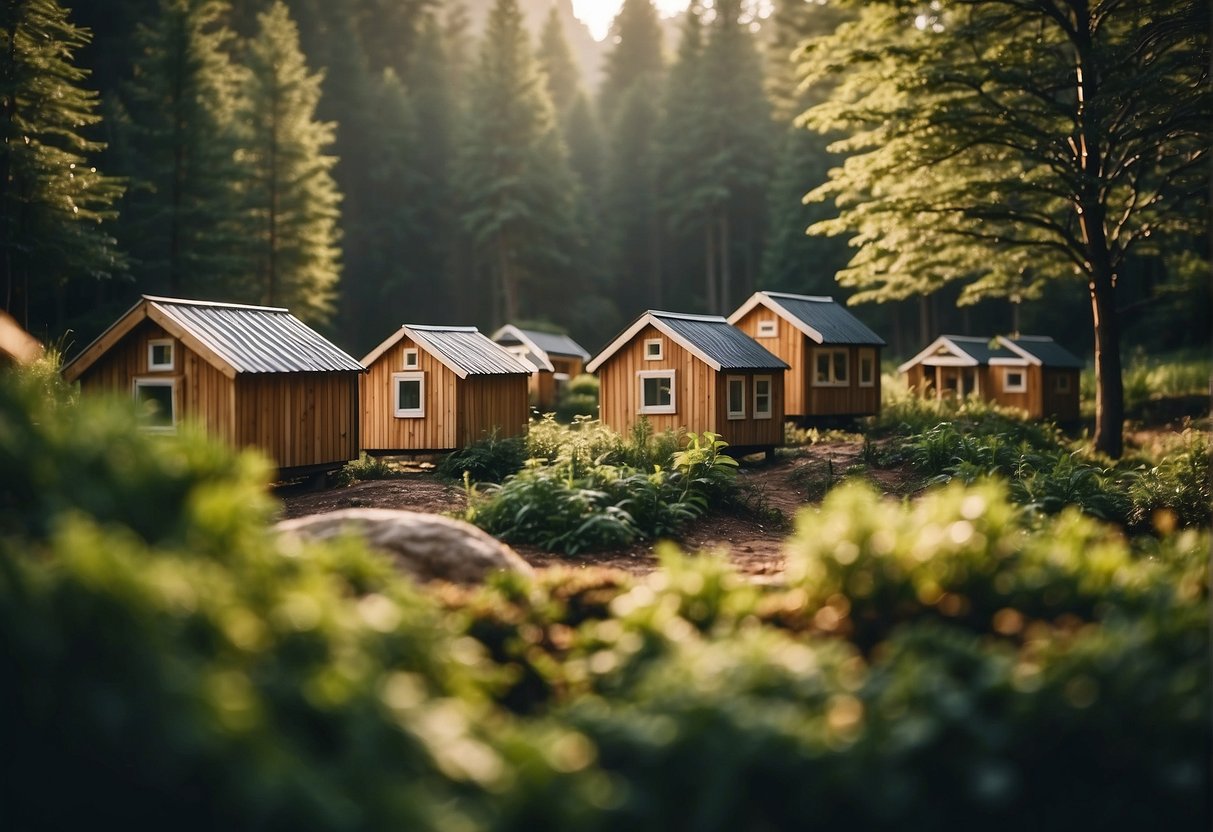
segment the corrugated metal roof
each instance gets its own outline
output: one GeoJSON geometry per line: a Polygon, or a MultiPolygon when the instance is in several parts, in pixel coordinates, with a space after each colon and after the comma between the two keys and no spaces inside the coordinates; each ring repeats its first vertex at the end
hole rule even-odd
{"type": "Polygon", "coordinates": [[[786,369],[788,365],[724,318],[719,316],[698,316],[654,311],[649,313],[721,366],[721,370],[766,369],[786,369]]]}
{"type": "Polygon", "coordinates": [[[473,327],[450,327],[405,325],[405,329],[413,333],[416,339],[422,341],[449,364],[459,368],[467,375],[529,374],[532,370],[498,344],[473,327]]]}
{"type": "Polygon", "coordinates": [[[1022,361],[1022,357],[994,341],[986,338],[970,336],[945,335],[941,337],[948,339],[982,365],[987,365],[991,359],[1018,359],[1022,361]]]}
{"type": "Polygon", "coordinates": [[[884,346],[886,342],[844,307],[829,297],[797,295],[788,293],[767,291],[763,293],[793,316],[822,335],[824,344],[876,345],[884,346]]]}
{"type": "Polygon", "coordinates": [[[567,335],[519,329],[538,348],[549,354],[575,356],[588,360],[589,356],[588,352],[567,335]]]}
{"type": "Polygon", "coordinates": [[[1062,369],[1081,369],[1084,365],[1083,361],[1047,336],[1023,336],[1015,338],[1006,338],[1021,349],[1039,359],[1044,366],[1062,369]]]}
{"type": "Polygon", "coordinates": [[[238,373],[258,373],[362,371],[361,364],[301,321],[285,309],[192,301],[144,296],[148,302],[210,348],[238,373]]]}

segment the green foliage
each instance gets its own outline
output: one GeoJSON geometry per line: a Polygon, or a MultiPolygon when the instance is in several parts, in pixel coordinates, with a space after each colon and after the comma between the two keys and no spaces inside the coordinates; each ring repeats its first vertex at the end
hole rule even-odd
{"type": "MultiPolygon", "coordinates": [[[[1198,398],[1199,414],[1206,414],[1210,380],[1213,376],[1213,362],[1205,355],[1174,354],[1150,357],[1141,351],[1135,351],[1128,361],[1123,376],[1126,413],[1132,418],[1141,418],[1149,414],[1152,405],[1160,399],[1198,398]]],[[[1080,385],[1083,401],[1094,403],[1095,382],[1093,369],[1087,368],[1081,374],[1080,385]]]]}
{"type": "Polygon", "coordinates": [[[378,456],[372,456],[362,452],[357,460],[346,464],[339,473],[338,480],[345,484],[361,481],[391,479],[401,476],[401,472],[395,468],[383,458],[378,456]]]}
{"type": "Polygon", "coordinates": [[[526,461],[526,440],[520,437],[499,437],[496,430],[465,447],[445,456],[438,465],[436,471],[438,475],[447,479],[462,479],[467,476],[472,482],[500,482],[521,469],[526,461]]]}
{"type": "Polygon", "coordinates": [[[1165,448],[1160,461],[1152,466],[1144,465],[1133,471],[1129,480],[1128,497],[1131,504],[1127,519],[1131,529],[1152,529],[1165,533],[1174,528],[1209,526],[1213,494],[1210,483],[1210,441],[1207,435],[1187,430],[1173,446],[1165,448]]]}
{"type": "Polygon", "coordinates": [[[556,408],[557,418],[564,422],[572,422],[575,417],[586,417],[593,418],[597,416],[599,404],[599,383],[596,376],[583,373],[571,379],[565,387],[556,408]]]}

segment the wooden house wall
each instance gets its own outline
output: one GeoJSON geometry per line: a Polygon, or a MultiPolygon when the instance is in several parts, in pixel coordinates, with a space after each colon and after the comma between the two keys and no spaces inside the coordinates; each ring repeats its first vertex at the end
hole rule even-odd
{"type": "Polygon", "coordinates": [[[82,391],[86,393],[109,392],[132,397],[135,379],[172,379],[176,385],[177,421],[192,420],[200,424],[207,433],[229,443],[235,443],[235,386],[233,381],[189,349],[152,320],[144,320],[122,338],[118,340],[87,369],[79,379],[82,391]],[[174,370],[148,370],[148,341],[163,339],[173,341],[174,370]]]}
{"type": "Polygon", "coordinates": [[[985,398],[1001,406],[1021,409],[1032,418],[1040,418],[1043,410],[1041,398],[1041,368],[1037,366],[1010,367],[996,365],[983,368],[982,391],[985,398]],[[1004,372],[1009,369],[1014,370],[1021,370],[1025,373],[1026,388],[1025,392],[1009,392],[1004,389],[1004,372]]]}
{"type": "Polygon", "coordinates": [[[840,347],[827,344],[818,345],[802,335],[805,343],[803,352],[805,359],[801,365],[800,373],[806,401],[805,416],[857,416],[879,414],[881,389],[880,360],[880,348],[873,346],[853,346],[840,347]],[[819,387],[813,385],[814,369],[816,360],[815,353],[816,348],[829,349],[845,348],[848,353],[848,383],[844,386],[819,387]],[[871,350],[874,362],[872,386],[859,386],[859,355],[861,350],[871,350]]]}
{"type": "Polygon", "coordinates": [[[554,374],[545,370],[540,369],[530,374],[528,381],[529,400],[540,413],[545,413],[554,411],[557,403],[556,399],[554,374]]]}
{"type": "Polygon", "coordinates": [[[484,438],[496,429],[499,438],[521,436],[525,434],[529,420],[528,392],[528,375],[507,375],[470,376],[458,382],[458,435],[460,448],[484,438]]]}
{"type": "Polygon", "coordinates": [[[359,410],[363,449],[370,451],[447,450],[458,448],[457,417],[459,406],[457,386],[460,380],[452,371],[408,337],[404,337],[372,363],[362,381],[359,410]],[[404,350],[418,348],[418,371],[425,373],[425,416],[416,418],[399,418],[394,415],[395,405],[392,377],[394,373],[415,371],[404,369],[404,350]]]}
{"type": "Polygon", "coordinates": [[[327,465],[356,459],[359,452],[357,412],[358,374],[351,372],[240,374],[236,380],[235,420],[237,444],[261,449],[282,469],[327,465]]]}
{"type": "Polygon", "coordinates": [[[806,396],[805,349],[808,339],[802,332],[776,313],[760,304],[743,316],[735,325],[765,348],[788,364],[790,369],[784,372],[785,415],[789,417],[810,415],[809,403],[806,396]],[[775,320],[777,325],[777,337],[758,337],[758,323],[764,320],[775,320]]]}
{"type": "Polygon", "coordinates": [[[1079,419],[1079,371],[1070,369],[1051,369],[1033,365],[1014,368],[1025,372],[1026,388],[1025,392],[1008,392],[1004,388],[1005,365],[981,366],[976,368],[960,367],[940,367],[937,377],[936,367],[917,364],[907,369],[905,374],[907,385],[922,394],[936,395],[936,377],[946,381],[949,376],[976,370],[978,381],[978,394],[985,400],[993,402],[1001,406],[1021,409],[1032,419],[1052,417],[1062,421],[1073,421],[1079,419]],[[1060,393],[1056,391],[1057,376],[1070,376],[1070,388],[1068,393],[1060,393]]]}
{"type": "Polygon", "coordinates": [[[760,370],[756,371],[723,371],[717,374],[716,396],[717,408],[716,417],[717,433],[732,446],[775,446],[784,444],[784,419],[785,381],[783,371],[760,370]],[[731,420],[728,416],[728,401],[727,384],[729,377],[742,376],[745,380],[745,418],[731,420]],[[757,376],[771,378],[771,417],[762,419],[754,419],[754,381],[757,376]]]}
{"type": "Polygon", "coordinates": [[[1055,417],[1059,422],[1074,422],[1080,418],[1080,371],[1076,369],[1052,369],[1045,366],[1042,376],[1043,388],[1042,386],[1043,415],[1055,417]],[[1057,379],[1068,376],[1069,387],[1067,392],[1058,392],[1057,387],[1057,379]]]}

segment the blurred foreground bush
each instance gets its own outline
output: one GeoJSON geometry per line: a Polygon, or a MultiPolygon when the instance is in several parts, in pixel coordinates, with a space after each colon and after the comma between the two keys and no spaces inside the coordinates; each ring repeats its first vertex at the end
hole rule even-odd
{"type": "Polygon", "coordinates": [[[135,432],[128,407],[67,399],[0,379],[0,736],[9,766],[0,781],[0,829],[70,828],[524,830],[1003,829],[1208,829],[1210,703],[1207,536],[1191,531],[1133,540],[1074,512],[1046,518],[1016,509],[996,486],[950,487],[911,505],[893,504],[862,488],[841,488],[802,520],[790,547],[786,587],[750,585],[718,559],[664,554],[663,569],[643,579],[592,570],[498,579],[483,588],[418,590],[352,541],[287,550],[268,533],[263,466],[190,435],[155,437],[135,432]]]}

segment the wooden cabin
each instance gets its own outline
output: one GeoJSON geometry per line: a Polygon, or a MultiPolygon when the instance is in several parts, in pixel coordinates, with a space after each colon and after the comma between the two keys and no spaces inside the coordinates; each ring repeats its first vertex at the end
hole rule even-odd
{"type": "Polygon", "coordinates": [[[646,418],[656,432],[687,430],[697,432],[712,431],[736,449],[771,449],[783,443],[784,375],[787,364],[720,316],[706,316],[649,311],[642,315],[587,365],[587,372],[597,372],[600,380],[600,414],[602,422],[621,433],[628,433],[639,420],[646,418]]]}
{"type": "Polygon", "coordinates": [[[755,293],[728,318],[729,322],[753,338],[789,365],[785,380],[787,416],[798,421],[808,421],[823,417],[860,417],[879,413],[881,398],[880,353],[886,342],[840,304],[829,297],[761,291],[755,293]]]}
{"type": "Polygon", "coordinates": [[[997,337],[992,339],[968,336],[942,335],[914,357],[900,366],[899,371],[905,375],[908,386],[924,395],[952,397],[973,395],[1004,406],[1019,408],[1035,419],[1051,417],[1061,422],[1076,421],[1079,417],[1079,379],[1082,361],[1048,337],[1040,336],[997,337]]]}
{"type": "Polygon", "coordinates": [[[69,381],[79,381],[83,393],[111,391],[129,394],[144,406],[146,430],[172,433],[182,421],[191,420],[234,447],[260,449],[274,462],[283,478],[334,470],[359,456],[357,402],[362,365],[284,309],[145,296],[62,370],[69,381]]]}
{"type": "Polygon", "coordinates": [[[524,435],[529,422],[528,383],[532,368],[474,328],[403,325],[362,360],[367,372],[361,392],[360,418],[363,449],[372,454],[384,454],[449,451],[460,449],[493,433],[502,438],[524,435]]]}
{"type": "Polygon", "coordinates": [[[554,411],[570,379],[583,372],[585,363],[590,357],[587,351],[567,335],[521,329],[513,325],[505,325],[492,334],[492,340],[505,347],[508,351],[530,363],[535,368],[530,376],[529,391],[531,406],[542,412],[554,411]]]}
{"type": "Polygon", "coordinates": [[[44,350],[40,342],[27,332],[7,313],[0,311],[0,368],[8,366],[21,366],[31,364],[43,355],[44,350]]]}

